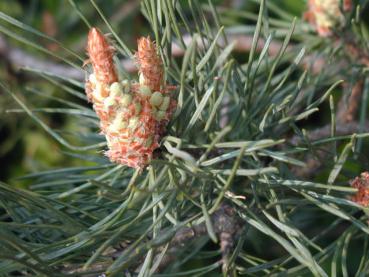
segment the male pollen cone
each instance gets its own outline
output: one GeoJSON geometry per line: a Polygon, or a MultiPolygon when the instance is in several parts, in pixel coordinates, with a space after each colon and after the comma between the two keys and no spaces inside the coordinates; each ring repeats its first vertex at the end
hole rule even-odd
{"type": "Polygon", "coordinates": [[[86,81],[86,91],[89,101],[93,103],[93,107],[100,120],[101,133],[105,135],[108,149],[105,153],[112,162],[122,164],[142,171],[152,160],[154,150],[159,147],[161,137],[176,105],[175,101],[169,93],[174,88],[164,83],[163,63],[157,53],[156,45],[148,38],[142,38],[138,40],[138,50],[136,54],[136,58],[140,73],[139,80],[119,80],[113,60],[114,49],[96,28],[92,28],[88,35],[87,50],[93,69],[86,81]]]}
{"type": "Polygon", "coordinates": [[[113,61],[114,49],[110,46],[105,37],[97,28],[91,28],[88,35],[87,50],[97,81],[109,85],[118,80],[117,74],[115,70],[114,62],[113,61]]]}

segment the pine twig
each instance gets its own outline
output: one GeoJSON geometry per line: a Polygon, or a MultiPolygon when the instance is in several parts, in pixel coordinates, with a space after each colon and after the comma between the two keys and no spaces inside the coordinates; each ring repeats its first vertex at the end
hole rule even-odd
{"type": "MultiPolygon", "coordinates": [[[[295,175],[301,178],[308,178],[313,176],[323,165],[326,160],[327,153],[329,153],[329,146],[325,146],[316,151],[314,156],[307,159],[305,167],[297,167],[293,169],[295,175]]],[[[360,125],[357,121],[353,121],[341,125],[337,125],[336,130],[336,135],[340,136],[345,135],[349,135],[360,131],[369,132],[369,122],[365,123],[362,130],[360,125]]],[[[315,130],[309,133],[307,137],[310,141],[313,141],[328,137],[331,133],[331,125],[326,125],[323,127],[315,130]]],[[[302,138],[295,136],[288,141],[295,146],[302,142],[302,138]]]]}
{"type": "MultiPolygon", "coordinates": [[[[355,121],[351,121],[353,122],[349,122],[346,124],[338,125],[336,128],[336,135],[339,136],[349,135],[360,131],[361,126],[360,126],[359,122],[355,121]]],[[[315,141],[320,139],[327,138],[331,133],[331,128],[330,124],[329,124],[308,133],[307,138],[307,139],[311,141],[315,141]]],[[[289,141],[292,145],[296,146],[300,144],[304,140],[299,136],[293,136],[289,141]]],[[[364,125],[362,131],[367,132],[369,132],[369,122],[367,121],[364,125]]]]}
{"type": "Polygon", "coordinates": [[[27,67],[36,69],[42,71],[48,72],[54,75],[73,79],[80,80],[84,79],[84,75],[83,71],[66,65],[60,64],[39,58],[27,53],[19,48],[9,45],[5,38],[2,36],[0,36],[0,55],[1,59],[7,63],[13,70],[16,70],[23,67],[27,67]]]}
{"type": "MultiPolygon", "coordinates": [[[[222,255],[222,258],[221,262],[223,266],[223,272],[228,268],[229,256],[236,242],[242,228],[241,222],[236,213],[235,209],[228,205],[223,203],[217,211],[211,215],[211,219],[214,229],[215,234],[218,236],[220,243],[220,247],[222,255]]],[[[161,272],[171,263],[177,258],[176,255],[177,251],[191,240],[207,235],[207,229],[205,223],[203,223],[190,227],[184,227],[177,231],[170,243],[169,250],[162,260],[156,272],[161,272]]]]}
{"type": "MultiPolygon", "coordinates": [[[[214,231],[218,238],[222,255],[222,259],[219,261],[222,265],[223,272],[227,272],[229,267],[229,257],[234,246],[243,227],[235,209],[229,205],[223,203],[218,210],[211,215],[211,219],[214,229],[214,231]]],[[[205,222],[191,227],[184,227],[179,229],[171,240],[169,244],[168,250],[160,262],[156,270],[157,273],[163,271],[178,258],[176,254],[183,247],[191,241],[206,235],[208,234],[207,228],[205,222]]],[[[63,272],[69,274],[88,274],[84,276],[94,276],[87,273],[87,271],[78,266],[72,264],[64,265],[63,272]]],[[[119,257],[125,249],[125,247],[120,247],[118,248],[111,248],[104,256],[113,260],[119,257]]],[[[109,267],[111,263],[107,261],[93,264],[88,270],[89,272],[98,271],[102,271],[109,267]]],[[[158,255],[156,259],[160,256],[158,255]]]]}
{"type": "MultiPolygon", "coordinates": [[[[82,67],[80,70],[66,65],[36,57],[28,53],[17,47],[9,46],[7,42],[3,36],[0,36],[0,56],[6,61],[15,69],[27,67],[42,71],[48,72],[54,75],[74,79],[80,81],[84,81],[85,77],[82,67]]],[[[249,52],[252,46],[253,37],[248,35],[227,35],[227,39],[228,43],[234,43],[234,47],[233,51],[238,52],[249,52]]],[[[303,67],[308,67],[315,73],[319,72],[324,65],[324,60],[321,58],[306,57],[303,61],[303,67]],[[312,59],[315,62],[311,63],[312,59]]],[[[137,68],[135,62],[130,59],[121,59],[121,63],[124,70],[129,73],[133,73],[137,72],[137,68]]],[[[283,45],[278,41],[273,41],[269,46],[268,52],[271,57],[276,56],[283,45]]],[[[182,57],[186,51],[176,43],[172,42],[172,57],[182,57]]],[[[192,36],[187,34],[183,36],[184,43],[188,46],[192,43],[192,36]]],[[[256,51],[260,52],[265,45],[265,40],[259,39],[257,46],[256,51]]],[[[199,49],[206,47],[199,38],[198,45],[199,49]]],[[[219,45],[222,47],[226,46],[225,40],[219,39],[219,45]]],[[[287,49],[291,50],[292,45],[287,49]]]]}
{"type": "Polygon", "coordinates": [[[348,123],[353,121],[358,110],[358,109],[363,91],[364,80],[360,80],[353,86],[351,94],[347,102],[346,101],[345,97],[342,97],[338,105],[337,120],[338,124],[342,125],[343,124],[348,123]]]}

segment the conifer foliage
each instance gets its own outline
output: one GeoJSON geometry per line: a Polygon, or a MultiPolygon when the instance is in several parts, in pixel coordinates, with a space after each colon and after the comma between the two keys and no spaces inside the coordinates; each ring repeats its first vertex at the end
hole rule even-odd
{"type": "Polygon", "coordinates": [[[72,165],[32,172],[11,183],[0,183],[0,276],[327,276],[369,276],[368,147],[369,125],[367,118],[369,84],[368,79],[369,55],[368,44],[367,1],[309,0],[304,14],[298,19],[271,0],[248,0],[247,10],[231,7],[206,1],[141,0],[141,12],[150,28],[134,47],[127,46],[122,32],[114,27],[101,1],[90,0],[89,6],[101,20],[92,22],[81,1],[68,0],[70,7],[85,29],[86,52],[79,53],[35,28],[0,12],[0,32],[24,46],[38,50],[48,62],[49,70],[41,70],[34,66],[20,69],[31,77],[19,92],[0,80],[1,90],[22,108],[7,111],[21,113],[56,141],[72,165]],[[79,128],[58,130],[46,122],[46,117],[60,112],[79,128]],[[83,72],[82,79],[54,71],[55,58],[62,62],[64,70],[83,72]],[[52,98],[59,107],[34,106],[29,91],[35,99],[52,98]],[[41,38],[56,45],[64,53],[55,52],[36,44],[41,38]],[[40,80],[56,92],[52,95],[35,81],[40,80]],[[17,184],[24,179],[27,184],[23,189],[17,184]]]}

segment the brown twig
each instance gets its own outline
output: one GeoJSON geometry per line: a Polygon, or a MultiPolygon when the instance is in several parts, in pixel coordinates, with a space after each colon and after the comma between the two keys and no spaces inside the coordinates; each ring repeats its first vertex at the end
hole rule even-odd
{"type": "MultiPolygon", "coordinates": [[[[0,56],[7,61],[16,69],[27,67],[42,71],[48,72],[53,75],[80,80],[80,81],[84,80],[85,76],[83,69],[77,69],[67,65],[61,64],[44,59],[36,57],[16,47],[10,47],[4,37],[0,35],[0,56]]],[[[252,46],[253,37],[248,35],[227,35],[227,39],[228,43],[234,43],[234,47],[233,50],[237,52],[249,52],[252,46]]],[[[134,60],[128,59],[122,59],[121,62],[124,70],[129,73],[133,73],[137,71],[137,68],[134,60]]],[[[276,56],[280,50],[282,45],[279,41],[275,41],[270,44],[268,49],[270,56],[276,56]]],[[[172,53],[173,57],[180,57],[184,55],[185,49],[177,43],[173,42],[172,45],[172,53]]],[[[307,62],[313,60],[306,58],[305,66],[310,66],[316,73],[322,67],[323,63],[321,59],[314,59],[313,65],[308,64],[307,62]]],[[[260,52],[265,45],[265,39],[259,39],[256,50],[260,52]]],[[[184,35],[183,40],[186,46],[190,45],[192,41],[192,36],[188,35],[184,35]]],[[[207,47],[206,43],[204,44],[200,38],[197,42],[199,49],[207,47]]],[[[219,39],[218,44],[222,47],[226,46],[226,42],[222,39],[219,39]]],[[[292,46],[289,46],[290,51],[292,46]]]]}
{"type": "MultiPolygon", "coordinates": [[[[346,124],[338,125],[336,129],[335,135],[340,136],[348,135],[362,131],[365,132],[369,132],[369,122],[365,122],[365,123],[362,130],[360,129],[360,125],[357,121],[353,121],[346,124]]],[[[317,141],[317,140],[329,137],[331,133],[331,125],[329,124],[314,130],[308,133],[307,138],[310,141],[317,141]]],[[[298,136],[295,136],[288,140],[292,145],[296,146],[303,142],[302,138],[298,136]]]]}
{"type": "Polygon", "coordinates": [[[0,36],[0,56],[2,60],[6,62],[11,66],[13,70],[19,70],[19,68],[26,67],[33,68],[37,70],[44,71],[52,74],[58,76],[80,80],[84,79],[84,73],[82,69],[76,69],[72,67],[66,65],[60,64],[39,58],[27,53],[20,49],[16,47],[10,46],[3,36],[0,36]]]}
{"type": "MultiPolygon", "coordinates": [[[[363,80],[359,80],[353,87],[350,95],[348,99],[346,97],[342,97],[338,105],[337,116],[336,115],[337,122],[336,131],[336,135],[347,135],[362,131],[369,132],[369,123],[367,122],[363,125],[363,130],[360,130],[361,126],[355,119],[359,106],[363,91],[363,80]]],[[[329,151],[329,144],[321,148],[307,158],[306,165],[305,167],[293,168],[295,175],[302,178],[309,178],[316,174],[316,173],[323,165],[329,151]]],[[[313,141],[328,137],[331,135],[331,125],[329,124],[321,128],[314,130],[309,133],[307,138],[309,141],[313,141]]],[[[297,145],[303,141],[300,137],[294,137],[290,140],[290,144],[297,145]]]]}
{"type": "MultiPolygon", "coordinates": [[[[307,157],[306,166],[304,167],[296,167],[292,169],[295,175],[301,178],[308,178],[314,176],[317,172],[323,166],[327,159],[327,153],[329,153],[329,146],[325,146],[314,152],[314,156],[307,157]]],[[[357,121],[354,121],[343,124],[337,125],[336,130],[336,136],[348,135],[362,131],[365,132],[369,132],[369,122],[365,123],[362,130],[360,125],[357,121]]],[[[331,128],[330,124],[309,133],[307,137],[308,141],[315,141],[320,139],[329,137],[331,133],[331,128]]],[[[303,141],[300,137],[294,137],[288,141],[293,145],[297,145],[303,141]]]]}
{"type": "MultiPolygon", "coordinates": [[[[219,262],[222,266],[224,272],[228,271],[229,263],[229,257],[234,246],[243,227],[241,219],[238,216],[235,209],[229,205],[223,203],[218,210],[211,215],[211,220],[215,234],[219,240],[222,258],[219,262]]],[[[170,241],[168,249],[166,253],[159,263],[156,269],[156,273],[161,272],[166,269],[169,265],[177,259],[177,254],[180,248],[192,241],[208,234],[207,228],[205,223],[201,223],[190,227],[183,227],[178,230],[170,241]]],[[[104,254],[106,259],[111,258],[111,261],[107,260],[103,262],[96,262],[87,269],[80,268],[80,265],[67,264],[63,266],[62,271],[67,274],[84,274],[84,276],[97,276],[95,275],[90,275],[86,272],[99,271],[103,271],[110,266],[112,261],[120,256],[130,244],[128,244],[117,248],[109,248],[104,254]]],[[[137,257],[136,265],[140,263],[141,261],[140,257],[137,257]]],[[[139,272],[140,268],[139,267],[134,270],[139,272]]],[[[158,259],[159,255],[157,255],[154,260],[158,259]]],[[[103,274],[99,276],[105,276],[103,274]]],[[[146,252],[141,253],[145,254],[146,252]]]]}
{"type": "MultiPolygon", "coordinates": [[[[338,104],[338,109],[336,115],[337,124],[336,131],[336,135],[345,135],[354,133],[359,131],[359,124],[355,120],[358,111],[364,88],[364,80],[360,78],[353,87],[351,93],[348,98],[343,96],[338,104]]],[[[369,67],[369,53],[363,48],[361,48],[353,36],[351,32],[347,32],[342,35],[336,35],[334,38],[333,43],[337,44],[342,43],[343,45],[343,49],[347,58],[362,66],[369,67]]],[[[322,167],[323,161],[324,161],[329,150],[329,146],[326,146],[315,152],[315,157],[311,157],[306,161],[307,167],[293,170],[297,176],[307,178],[309,177],[322,167]]],[[[331,126],[327,125],[322,128],[312,131],[309,135],[309,140],[315,140],[320,138],[329,137],[331,130],[331,126]]],[[[364,126],[364,131],[369,131],[368,121],[364,126]]],[[[291,143],[295,144],[294,140],[298,138],[292,138],[291,143]]],[[[347,82],[343,85],[346,86],[347,82]]]]}
{"type": "MultiPolygon", "coordinates": [[[[237,215],[235,209],[226,204],[222,204],[220,208],[215,213],[211,215],[212,224],[214,228],[214,232],[219,239],[222,256],[221,264],[224,272],[228,270],[229,256],[240,233],[242,226],[240,219],[237,215]]],[[[190,241],[205,235],[207,235],[207,229],[205,223],[202,223],[198,225],[190,227],[185,227],[177,231],[170,243],[169,249],[157,269],[158,273],[162,271],[172,262],[177,259],[176,253],[178,252],[178,248],[182,247],[190,241]]]]}
{"type": "Polygon", "coordinates": [[[344,47],[345,54],[351,58],[354,62],[360,64],[364,66],[369,67],[369,54],[367,50],[363,47],[359,47],[353,36],[352,32],[351,31],[346,33],[343,37],[344,47]]]}
{"type": "Polygon", "coordinates": [[[350,95],[348,100],[344,97],[342,97],[338,105],[337,120],[338,124],[343,124],[348,123],[353,121],[357,113],[359,106],[363,90],[364,81],[361,79],[353,86],[352,91],[350,95]]]}

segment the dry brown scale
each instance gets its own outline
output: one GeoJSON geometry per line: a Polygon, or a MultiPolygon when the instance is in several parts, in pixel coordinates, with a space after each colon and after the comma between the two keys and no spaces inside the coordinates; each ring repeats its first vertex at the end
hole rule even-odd
{"type": "Polygon", "coordinates": [[[93,103],[93,107],[99,117],[101,132],[105,135],[109,150],[105,153],[111,161],[141,170],[151,161],[154,150],[159,147],[160,140],[175,108],[176,103],[170,92],[174,88],[165,83],[162,61],[158,54],[156,45],[148,38],[139,38],[138,43],[138,50],[135,55],[137,64],[139,68],[139,81],[119,80],[117,72],[113,61],[114,49],[98,29],[92,28],[88,34],[87,50],[89,57],[89,61],[92,65],[93,71],[86,82],[86,91],[89,101],[93,103]]]}

